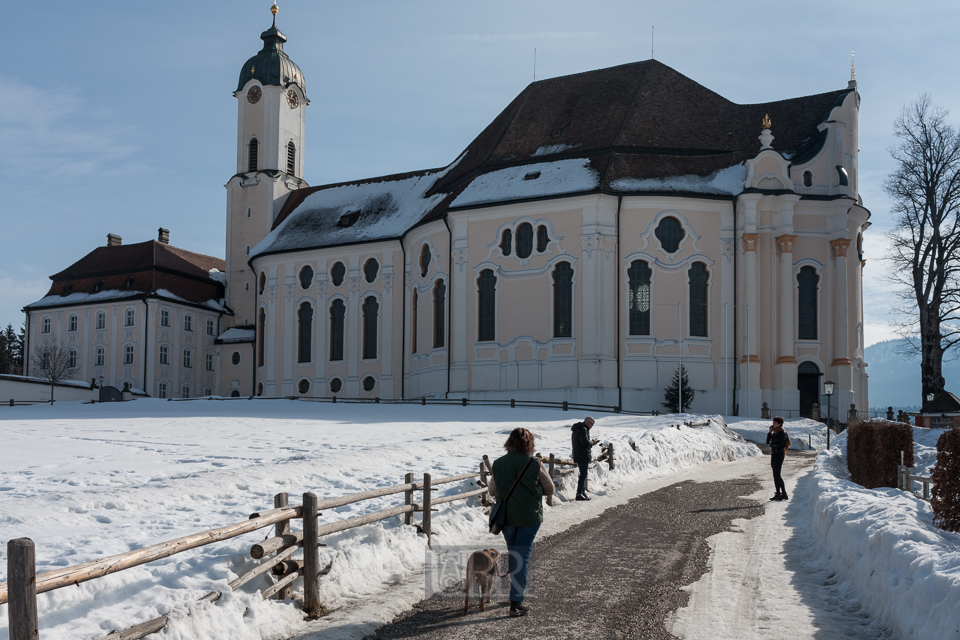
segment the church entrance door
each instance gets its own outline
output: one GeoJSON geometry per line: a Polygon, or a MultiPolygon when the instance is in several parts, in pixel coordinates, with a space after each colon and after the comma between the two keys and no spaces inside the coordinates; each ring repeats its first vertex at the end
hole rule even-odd
{"type": "Polygon", "coordinates": [[[818,401],[820,392],[820,378],[822,374],[816,364],[809,362],[799,363],[798,372],[799,408],[801,417],[811,417],[812,413],[812,405],[818,401]]]}

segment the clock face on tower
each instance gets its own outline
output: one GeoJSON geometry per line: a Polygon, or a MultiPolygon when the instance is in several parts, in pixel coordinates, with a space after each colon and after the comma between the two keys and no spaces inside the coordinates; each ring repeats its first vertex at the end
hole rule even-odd
{"type": "Polygon", "coordinates": [[[299,100],[297,95],[294,90],[291,89],[287,91],[286,98],[289,105],[291,109],[296,109],[299,104],[299,100]]]}
{"type": "Polygon", "coordinates": [[[261,99],[262,93],[261,88],[255,85],[250,88],[247,93],[247,99],[250,104],[255,104],[261,99]]]}

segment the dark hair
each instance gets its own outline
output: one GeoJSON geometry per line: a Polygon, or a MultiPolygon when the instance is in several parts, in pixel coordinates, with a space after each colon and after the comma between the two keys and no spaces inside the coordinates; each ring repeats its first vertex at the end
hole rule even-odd
{"type": "Polygon", "coordinates": [[[773,421],[776,422],[782,427],[784,423],[784,419],[782,417],[778,416],[773,418],[773,421]]]}
{"type": "Polygon", "coordinates": [[[508,452],[515,452],[527,454],[533,454],[535,447],[534,436],[530,431],[524,428],[515,428],[510,434],[507,441],[505,442],[504,447],[508,452]]]}

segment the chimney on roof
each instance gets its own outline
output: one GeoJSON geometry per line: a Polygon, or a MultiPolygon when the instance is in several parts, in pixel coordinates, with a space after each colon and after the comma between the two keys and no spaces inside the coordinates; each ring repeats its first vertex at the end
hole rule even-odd
{"type": "Polygon", "coordinates": [[[165,244],[169,244],[169,230],[164,228],[159,228],[158,233],[158,242],[165,244]]]}
{"type": "Polygon", "coordinates": [[[120,246],[122,243],[122,237],[118,235],[112,233],[107,235],[107,246],[109,247],[120,246]]]}

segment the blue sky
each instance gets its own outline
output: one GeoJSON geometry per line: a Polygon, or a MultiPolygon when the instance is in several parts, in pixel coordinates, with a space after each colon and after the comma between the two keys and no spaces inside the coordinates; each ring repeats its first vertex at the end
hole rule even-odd
{"type": "MultiPolygon", "coordinates": [[[[763,102],[844,88],[849,78],[850,50],[855,49],[860,94],[861,193],[875,223],[865,239],[867,345],[889,336],[889,288],[881,279],[884,228],[890,224],[881,182],[890,169],[891,124],[902,105],[926,91],[960,123],[960,88],[956,36],[960,23],[960,2],[927,2],[922,11],[901,2],[870,1],[783,3],[760,2],[526,1],[355,1],[347,3],[281,0],[277,25],[288,37],[286,51],[305,73],[308,97],[304,176],[311,185],[446,165],[533,79],[534,48],[537,52],[537,78],[553,77],[650,58],[651,26],[655,25],[655,58],[736,103],[763,102]]],[[[21,307],[46,293],[49,277],[117,233],[129,244],[155,238],[158,226],[170,228],[172,244],[218,257],[224,254],[225,183],[235,171],[236,99],[232,96],[242,64],[262,46],[258,34],[270,25],[269,0],[232,0],[82,3],[64,0],[39,3],[19,2],[4,6],[6,60],[0,73],[0,324],[22,322],[21,307]]]]}

